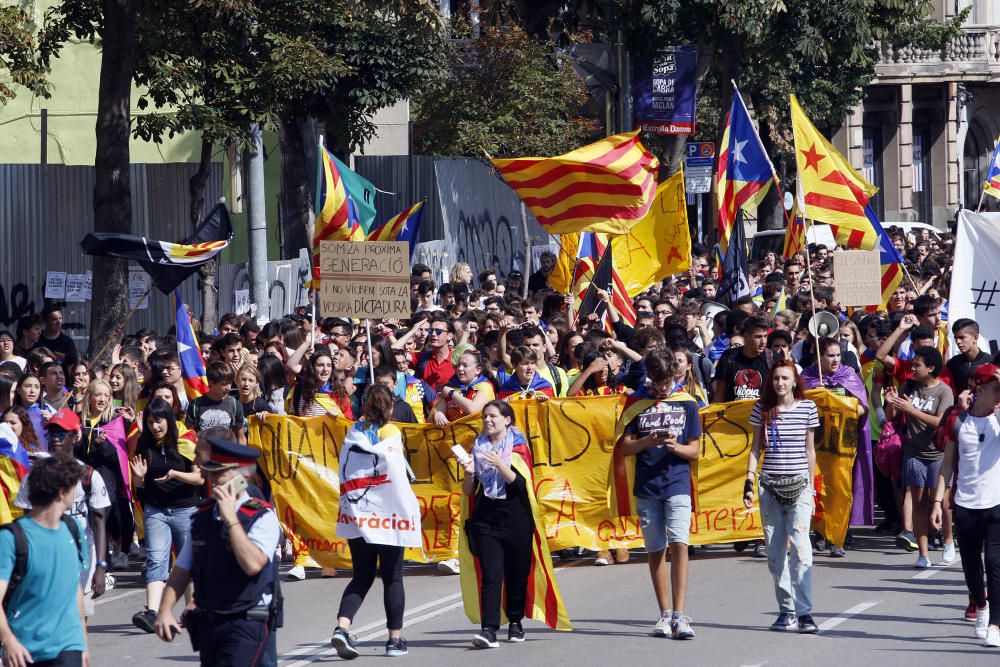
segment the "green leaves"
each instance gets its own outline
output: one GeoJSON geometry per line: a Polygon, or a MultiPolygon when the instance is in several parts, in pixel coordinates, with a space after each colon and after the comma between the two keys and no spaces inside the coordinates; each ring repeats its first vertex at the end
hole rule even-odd
{"type": "Polygon", "coordinates": [[[0,6],[0,107],[16,96],[16,90],[12,84],[24,87],[37,96],[49,97],[50,86],[46,78],[47,71],[37,54],[37,49],[30,18],[25,12],[16,7],[0,6]]]}
{"type": "Polygon", "coordinates": [[[516,24],[485,25],[479,39],[469,42],[453,42],[448,50],[449,75],[440,85],[414,100],[414,141],[417,152],[428,154],[459,155],[482,158],[485,151],[495,157],[560,154],[578,146],[597,133],[596,125],[581,115],[588,98],[585,86],[565,57],[558,57],[553,45],[533,40],[516,24]]]}

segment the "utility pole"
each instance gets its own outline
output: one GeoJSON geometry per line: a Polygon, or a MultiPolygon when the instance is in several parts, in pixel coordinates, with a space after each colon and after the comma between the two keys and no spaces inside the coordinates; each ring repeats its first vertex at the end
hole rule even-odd
{"type": "Polygon", "coordinates": [[[253,146],[248,152],[248,164],[247,187],[249,194],[248,203],[249,251],[249,271],[251,278],[251,303],[256,304],[256,319],[265,321],[270,319],[270,304],[267,277],[267,239],[265,205],[264,162],[262,132],[259,123],[252,123],[250,131],[253,146]]]}

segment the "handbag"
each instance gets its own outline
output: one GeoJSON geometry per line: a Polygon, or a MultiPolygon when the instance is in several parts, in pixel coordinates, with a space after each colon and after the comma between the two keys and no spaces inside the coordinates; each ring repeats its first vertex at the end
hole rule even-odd
{"type": "Polygon", "coordinates": [[[875,463],[881,473],[891,479],[898,479],[902,473],[902,452],[903,448],[901,434],[904,424],[901,418],[885,421],[874,455],[875,463]]]}

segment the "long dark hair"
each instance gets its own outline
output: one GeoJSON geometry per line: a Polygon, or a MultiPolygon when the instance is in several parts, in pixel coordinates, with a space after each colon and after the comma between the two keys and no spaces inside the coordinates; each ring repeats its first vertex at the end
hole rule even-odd
{"type": "MultiPolygon", "coordinates": [[[[377,349],[381,355],[381,360],[378,366],[389,366],[398,372],[400,369],[395,359],[395,355],[388,340],[381,336],[373,336],[371,341],[373,351],[377,349]]],[[[369,365],[374,364],[373,360],[369,358],[369,365]]]]}
{"type": "Polygon", "coordinates": [[[152,397],[157,390],[166,389],[172,394],[173,400],[173,411],[175,419],[181,420],[184,412],[176,387],[168,383],[161,380],[150,387],[148,397],[152,397]]]}
{"type": "MultiPolygon", "coordinates": [[[[0,375],[0,412],[10,408],[13,404],[10,397],[12,389],[14,389],[17,385],[17,380],[7,375],[0,375]]],[[[15,395],[14,401],[16,401],[16,393],[15,395]]]]}
{"type": "Polygon", "coordinates": [[[31,452],[35,452],[41,449],[37,434],[27,411],[23,407],[17,406],[10,406],[0,414],[0,419],[3,419],[8,414],[14,414],[20,422],[22,427],[22,433],[20,439],[20,443],[31,452]]]}
{"type": "Polygon", "coordinates": [[[257,367],[260,372],[262,380],[262,393],[266,396],[268,396],[277,389],[286,387],[286,375],[283,363],[272,355],[266,354],[260,356],[258,359],[257,367]]]}
{"type": "MultiPolygon", "coordinates": [[[[303,365],[298,375],[295,393],[295,399],[294,412],[299,412],[303,406],[307,406],[314,402],[316,393],[322,387],[315,371],[315,364],[322,357],[330,358],[332,364],[333,358],[329,351],[324,349],[316,352],[309,358],[308,363],[303,365]]],[[[335,377],[331,375],[331,385],[335,384],[335,377]]]]}
{"type": "Polygon", "coordinates": [[[178,431],[177,424],[173,409],[162,397],[151,400],[143,412],[143,429],[138,444],[140,448],[144,447],[150,449],[159,447],[161,443],[157,442],[149,427],[149,419],[166,419],[168,427],[167,435],[163,443],[164,449],[175,455],[177,451],[178,431]]]}
{"type": "Polygon", "coordinates": [[[801,400],[805,397],[803,385],[793,360],[782,360],[774,363],[766,377],[759,402],[762,425],[772,423],[777,417],[778,396],[774,388],[773,381],[775,371],[781,369],[789,369],[793,375],[793,384],[792,393],[795,400],[801,400]]]}

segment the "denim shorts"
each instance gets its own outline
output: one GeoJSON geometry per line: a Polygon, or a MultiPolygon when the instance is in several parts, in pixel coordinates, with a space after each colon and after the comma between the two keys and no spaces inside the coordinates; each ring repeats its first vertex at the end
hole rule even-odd
{"type": "Polygon", "coordinates": [[[669,497],[666,501],[636,497],[636,505],[647,552],[656,552],[664,550],[668,544],[678,543],[689,544],[690,534],[692,504],[690,495],[680,494],[669,497]]]}
{"type": "Polygon", "coordinates": [[[929,460],[906,456],[903,462],[903,474],[904,486],[909,487],[924,488],[931,489],[936,487],[939,472],[941,464],[941,460],[929,460]]]}

